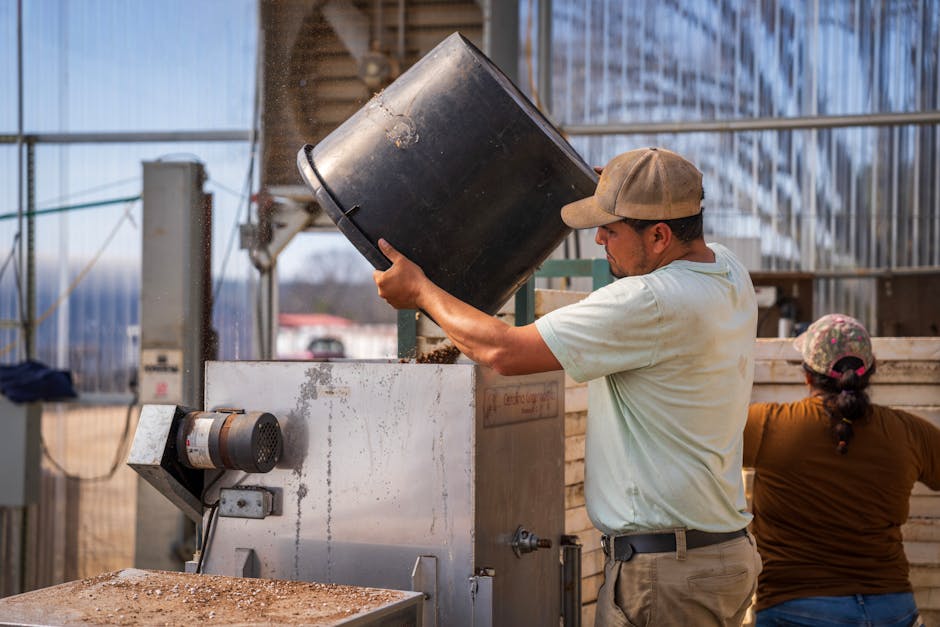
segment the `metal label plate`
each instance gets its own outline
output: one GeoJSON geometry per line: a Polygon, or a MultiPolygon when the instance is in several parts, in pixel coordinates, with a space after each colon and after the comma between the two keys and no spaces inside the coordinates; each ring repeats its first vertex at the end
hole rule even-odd
{"type": "Polygon", "coordinates": [[[561,392],[557,381],[532,383],[487,388],[484,392],[484,427],[491,427],[528,421],[556,417],[559,413],[560,396],[561,392]]]}

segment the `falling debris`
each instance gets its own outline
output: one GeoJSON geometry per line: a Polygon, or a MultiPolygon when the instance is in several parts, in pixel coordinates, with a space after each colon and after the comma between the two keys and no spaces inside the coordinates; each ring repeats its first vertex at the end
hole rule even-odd
{"type": "Polygon", "coordinates": [[[419,355],[413,360],[400,360],[401,363],[409,363],[411,362],[425,364],[453,364],[461,354],[458,348],[452,345],[444,345],[428,353],[423,353],[419,355]]]}

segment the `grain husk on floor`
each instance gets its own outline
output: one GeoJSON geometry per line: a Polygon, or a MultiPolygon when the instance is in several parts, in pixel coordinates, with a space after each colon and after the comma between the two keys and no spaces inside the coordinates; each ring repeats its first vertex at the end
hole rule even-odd
{"type": "Polygon", "coordinates": [[[0,623],[9,624],[58,625],[176,625],[198,623],[205,625],[302,625],[331,626],[407,598],[401,591],[339,585],[264,579],[254,579],[135,569],[126,569],[0,599],[0,623]]]}

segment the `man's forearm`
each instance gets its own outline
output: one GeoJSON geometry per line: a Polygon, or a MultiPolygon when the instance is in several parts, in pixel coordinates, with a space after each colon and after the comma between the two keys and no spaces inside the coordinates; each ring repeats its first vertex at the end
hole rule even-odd
{"type": "Polygon", "coordinates": [[[429,314],[461,352],[475,362],[492,367],[498,367],[501,353],[510,341],[509,333],[512,328],[502,321],[456,298],[429,280],[418,295],[418,307],[429,314]]]}
{"type": "Polygon", "coordinates": [[[382,238],[378,245],[393,265],[386,271],[376,270],[373,275],[380,296],[398,309],[422,309],[434,319],[460,351],[475,362],[489,366],[501,374],[523,374],[556,370],[562,368],[533,323],[519,328],[511,326],[460,300],[432,282],[421,269],[382,238]]]}

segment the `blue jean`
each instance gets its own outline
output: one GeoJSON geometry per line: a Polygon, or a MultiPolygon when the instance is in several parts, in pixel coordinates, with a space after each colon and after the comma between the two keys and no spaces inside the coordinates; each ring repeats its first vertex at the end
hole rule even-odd
{"type": "MultiPolygon", "coordinates": [[[[756,627],[850,626],[871,627],[915,627],[918,611],[912,593],[892,593],[888,594],[862,594],[845,596],[811,597],[796,599],[778,604],[758,612],[756,618],[756,627]]],[[[919,619],[916,625],[920,625],[919,619]]]]}

